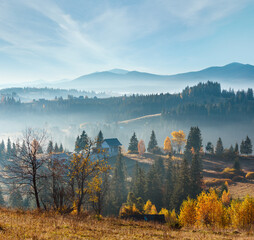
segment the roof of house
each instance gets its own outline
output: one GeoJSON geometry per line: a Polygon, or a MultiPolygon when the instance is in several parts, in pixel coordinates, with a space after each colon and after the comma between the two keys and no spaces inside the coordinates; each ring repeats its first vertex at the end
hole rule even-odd
{"type": "Polygon", "coordinates": [[[108,139],[104,139],[104,143],[105,142],[110,146],[121,146],[122,145],[117,138],[112,138],[108,139]]]}

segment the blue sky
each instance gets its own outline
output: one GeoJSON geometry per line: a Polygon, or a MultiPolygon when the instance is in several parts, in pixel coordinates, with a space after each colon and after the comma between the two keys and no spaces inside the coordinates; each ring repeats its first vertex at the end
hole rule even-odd
{"type": "Polygon", "coordinates": [[[0,0],[0,83],[33,81],[40,80],[53,81],[63,79],[71,79],[90,72],[119,68],[163,74],[171,74],[188,71],[197,70],[214,65],[224,65],[231,62],[238,62],[254,64],[254,13],[254,0],[132,0],[0,0]]]}

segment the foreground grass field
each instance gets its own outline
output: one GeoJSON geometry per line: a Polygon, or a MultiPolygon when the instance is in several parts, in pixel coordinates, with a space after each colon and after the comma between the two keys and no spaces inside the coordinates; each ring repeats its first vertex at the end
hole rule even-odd
{"type": "Polygon", "coordinates": [[[117,239],[170,239],[234,239],[254,239],[254,233],[234,230],[204,229],[191,229],[171,230],[167,225],[163,224],[140,222],[122,220],[115,218],[106,218],[99,220],[91,216],[63,216],[50,213],[46,213],[28,212],[0,209],[0,240],[17,239],[90,239],[108,239],[112,240],[117,239]]]}

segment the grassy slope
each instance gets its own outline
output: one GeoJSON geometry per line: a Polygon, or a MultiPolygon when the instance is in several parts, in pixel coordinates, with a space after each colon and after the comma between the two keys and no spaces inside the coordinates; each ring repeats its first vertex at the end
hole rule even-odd
{"type": "Polygon", "coordinates": [[[215,230],[198,230],[188,229],[177,231],[170,230],[166,225],[160,224],[141,222],[127,221],[114,218],[106,218],[99,221],[92,217],[63,216],[47,213],[34,213],[0,209],[0,239],[52,239],[102,239],[106,240],[123,239],[181,239],[244,239],[253,239],[254,237],[253,232],[241,232],[230,230],[225,231],[215,230]]]}
{"type": "MultiPolygon", "coordinates": [[[[204,180],[219,179],[224,178],[221,173],[225,167],[232,168],[233,164],[233,161],[227,160],[222,160],[215,157],[207,156],[203,156],[203,170],[204,180]]],[[[154,162],[158,157],[162,157],[165,162],[166,156],[162,155],[157,155],[146,153],[141,157],[137,154],[129,154],[125,153],[124,156],[128,171],[129,174],[131,174],[136,161],[141,165],[139,166],[145,167],[145,169],[148,169],[150,165],[154,163],[154,162]]],[[[254,197],[254,181],[248,181],[246,182],[233,182],[229,187],[230,192],[233,198],[242,198],[248,194],[254,197]]],[[[239,161],[243,170],[245,173],[250,172],[254,172],[254,156],[250,157],[240,157],[239,161]]]]}

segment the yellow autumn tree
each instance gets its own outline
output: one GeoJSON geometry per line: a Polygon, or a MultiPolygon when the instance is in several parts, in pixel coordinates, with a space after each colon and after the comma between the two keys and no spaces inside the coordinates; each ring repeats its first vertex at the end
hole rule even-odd
{"type": "Polygon", "coordinates": [[[164,151],[169,154],[170,152],[171,154],[172,148],[171,141],[169,137],[167,136],[164,142],[164,151]]]}
{"type": "Polygon", "coordinates": [[[254,223],[254,198],[252,198],[248,196],[246,196],[242,202],[241,202],[237,200],[233,200],[231,204],[230,211],[229,209],[230,213],[231,221],[233,226],[239,228],[244,228],[246,229],[251,227],[254,223]]]}
{"type": "Polygon", "coordinates": [[[177,131],[174,131],[171,133],[172,137],[172,141],[176,146],[178,150],[179,154],[181,151],[182,146],[186,143],[186,137],[185,133],[181,130],[177,131]]]}
{"type": "Polygon", "coordinates": [[[144,213],[146,214],[150,214],[152,206],[152,204],[150,200],[147,200],[146,204],[144,206],[144,213]]]}
{"type": "Polygon", "coordinates": [[[191,226],[195,224],[196,220],[196,201],[194,199],[190,199],[188,196],[187,200],[184,201],[181,206],[180,211],[179,217],[179,221],[182,226],[191,226]]]}
{"type": "MultiPolygon", "coordinates": [[[[81,211],[81,207],[86,199],[85,196],[90,193],[96,192],[100,190],[101,180],[99,176],[103,173],[108,171],[110,168],[105,159],[91,159],[91,154],[94,144],[91,140],[86,147],[79,153],[74,153],[70,163],[69,170],[69,174],[72,187],[74,190],[73,202],[73,206],[78,213],[82,212],[81,211]]],[[[94,194],[92,197],[93,202],[97,200],[97,199],[94,194]]]]}
{"type": "Polygon", "coordinates": [[[225,190],[224,190],[222,194],[221,200],[224,206],[229,206],[230,204],[231,197],[230,196],[230,192],[225,190]]]}
{"type": "Polygon", "coordinates": [[[211,190],[207,193],[203,192],[197,197],[196,214],[196,224],[199,226],[223,226],[224,224],[224,208],[222,202],[218,197],[214,189],[209,189],[211,190]]]}
{"type": "Polygon", "coordinates": [[[144,141],[141,139],[138,144],[138,149],[139,155],[143,156],[142,155],[145,153],[146,150],[144,141]]]}

